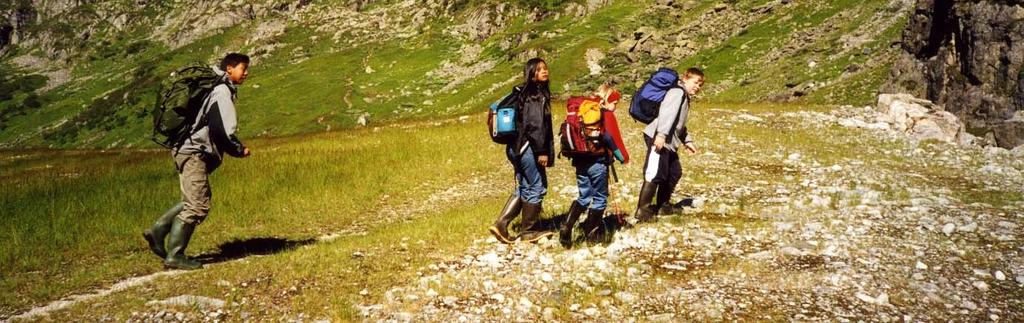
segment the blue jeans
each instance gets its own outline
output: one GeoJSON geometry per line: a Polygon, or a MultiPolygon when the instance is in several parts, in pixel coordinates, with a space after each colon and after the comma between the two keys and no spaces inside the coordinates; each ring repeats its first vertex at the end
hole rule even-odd
{"type": "Polygon", "coordinates": [[[514,168],[516,180],[518,184],[516,191],[517,195],[526,202],[532,204],[540,204],[546,194],[547,182],[546,169],[538,164],[537,159],[529,146],[522,155],[517,158],[515,149],[510,145],[506,150],[507,158],[514,168]]]}
{"type": "Polygon", "coordinates": [[[584,161],[574,162],[576,170],[576,177],[579,190],[579,197],[576,201],[581,205],[597,211],[603,210],[607,207],[608,189],[608,176],[609,166],[596,160],[592,161],[584,161]]]}

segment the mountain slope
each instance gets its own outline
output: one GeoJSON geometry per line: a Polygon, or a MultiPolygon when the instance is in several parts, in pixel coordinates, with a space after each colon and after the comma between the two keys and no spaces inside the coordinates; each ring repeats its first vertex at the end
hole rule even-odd
{"type": "Polygon", "coordinates": [[[426,1],[351,2],[268,1],[243,5],[226,2],[183,1],[164,3],[113,2],[0,8],[11,17],[33,16],[37,19],[13,19],[27,24],[14,32],[19,41],[4,41],[0,104],[0,147],[156,147],[148,143],[149,115],[158,79],[193,61],[212,63],[229,51],[249,53],[255,58],[249,82],[239,93],[241,136],[277,136],[355,127],[360,119],[375,123],[474,113],[518,81],[522,62],[536,55],[550,60],[555,94],[584,93],[604,81],[614,81],[629,92],[656,67],[702,66],[710,76],[705,98],[720,101],[793,101],[864,104],[872,101],[895,56],[891,46],[905,22],[910,4],[905,1],[660,1],[656,2],[592,0],[575,2],[426,1]]]}

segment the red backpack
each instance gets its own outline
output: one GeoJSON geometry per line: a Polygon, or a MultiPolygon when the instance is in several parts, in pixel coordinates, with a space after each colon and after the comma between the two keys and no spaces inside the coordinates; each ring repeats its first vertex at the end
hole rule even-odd
{"type": "Polygon", "coordinates": [[[560,155],[570,158],[582,156],[601,156],[609,154],[603,141],[602,136],[604,132],[603,119],[592,125],[584,125],[583,118],[580,114],[580,107],[585,104],[596,104],[600,105],[600,98],[594,97],[590,97],[575,96],[569,98],[567,102],[567,112],[565,121],[560,125],[559,132],[561,146],[560,155]]]}

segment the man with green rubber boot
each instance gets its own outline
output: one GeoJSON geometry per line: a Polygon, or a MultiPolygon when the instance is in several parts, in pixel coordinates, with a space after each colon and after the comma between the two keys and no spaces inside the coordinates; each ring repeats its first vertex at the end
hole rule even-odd
{"type": "Polygon", "coordinates": [[[248,76],[249,57],[242,54],[232,53],[225,56],[219,67],[214,69],[218,75],[222,75],[221,82],[215,86],[206,98],[191,128],[191,135],[173,148],[172,153],[179,176],[182,202],[171,208],[158,219],[151,228],[144,231],[143,235],[153,252],[164,259],[164,268],[192,270],[202,268],[202,263],[185,257],[185,252],[196,226],[204,221],[210,210],[211,193],[209,183],[209,175],[222,163],[224,153],[241,158],[248,157],[251,151],[236,138],[237,122],[234,100],[237,90],[236,86],[242,84],[248,76]],[[164,244],[166,238],[166,249],[164,244]]]}

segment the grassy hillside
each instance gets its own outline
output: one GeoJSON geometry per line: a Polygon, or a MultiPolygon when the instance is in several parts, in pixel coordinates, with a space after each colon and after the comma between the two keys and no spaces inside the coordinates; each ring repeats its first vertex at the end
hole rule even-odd
{"type": "Polygon", "coordinates": [[[239,101],[242,137],[289,135],[355,127],[361,115],[374,125],[399,120],[425,120],[477,111],[515,83],[523,62],[534,55],[549,59],[558,95],[582,93],[605,81],[617,81],[628,91],[658,66],[705,68],[710,78],[708,100],[745,102],[766,100],[861,104],[873,102],[874,92],[885,77],[892,55],[889,46],[905,22],[906,9],[897,2],[812,1],[784,4],[774,1],[682,2],[666,7],[645,1],[580,1],[515,2],[467,1],[448,6],[431,3],[378,1],[354,10],[338,1],[254,12],[255,17],[203,33],[188,33],[187,23],[205,16],[185,4],[148,5],[140,9],[109,4],[84,5],[61,15],[70,17],[59,26],[48,18],[32,30],[50,38],[74,37],[75,23],[96,30],[84,44],[67,50],[73,54],[58,61],[47,61],[45,50],[70,46],[60,41],[29,43],[9,50],[3,58],[0,103],[0,148],[155,147],[146,140],[156,82],[190,62],[212,63],[228,51],[251,53],[255,59],[248,84],[241,89],[239,101]],[[119,29],[89,21],[109,12],[129,12],[138,17],[119,29]],[[594,62],[604,69],[591,76],[586,53],[596,50],[605,57],[594,62]],[[176,33],[192,37],[180,45],[162,35],[176,33]],[[635,47],[636,35],[654,35],[635,47]],[[97,13],[72,16],[77,11],[97,13]]]}

